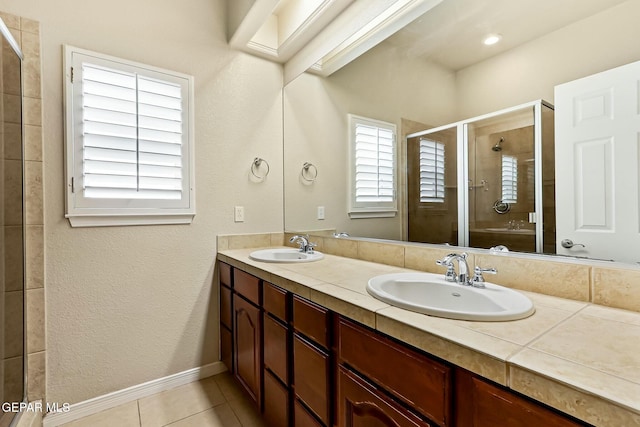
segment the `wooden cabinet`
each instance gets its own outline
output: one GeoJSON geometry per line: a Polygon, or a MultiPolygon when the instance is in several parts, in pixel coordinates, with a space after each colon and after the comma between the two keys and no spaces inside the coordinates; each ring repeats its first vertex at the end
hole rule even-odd
{"type": "Polygon", "coordinates": [[[296,427],[323,427],[321,423],[313,416],[309,412],[299,401],[295,401],[294,406],[294,418],[295,422],[293,425],[296,427]]]}
{"type": "Polygon", "coordinates": [[[339,396],[338,413],[338,427],[430,427],[431,425],[414,414],[387,397],[366,381],[340,365],[338,377],[338,392],[339,396]]]}
{"type": "MultiPolygon", "coordinates": [[[[338,322],[338,356],[340,364],[370,379],[372,383],[383,389],[399,401],[411,407],[420,417],[431,420],[433,424],[444,427],[452,425],[451,421],[452,367],[383,336],[377,332],[356,324],[341,317],[338,322]]],[[[339,399],[342,406],[345,397],[340,394],[339,399]]],[[[344,418],[345,414],[341,413],[339,417],[344,418]]]]}
{"type": "Polygon", "coordinates": [[[270,371],[264,371],[264,404],[263,415],[267,425],[271,427],[288,427],[290,416],[290,396],[288,388],[281,383],[270,371]]]}
{"type": "MultiPolygon", "coordinates": [[[[293,388],[296,400],[326,426],[332,425],[333,408],[332,395],[332,360],[330,350],[330,329],[331,316],[327,309],[295,295],[293,299],[293,388]]],[[[296,427],[300,423],[296,419],[295,423],[296,427]]]]}
{"type": "Polygon", "coordinates": [[[462,369],[331,312],[327,309],[249,274],[220,262],[220,343],[222,360],[261,410],[267,425],[279,427],[375,427],[379,426],[462,427],[573,427],[586,425],[539,403],[481,378],[462,369]]]}
{"type": "Polygon", "coordinates": [[[233,338],[232,334],[233,326],[232,318],[233,316],[232,312],[231,267],[227,264],[223,263],[219,263],[220,283],[219,301],[220,311],[220,354],[221,360],[230,372],[233,372],[233,338]]]}
{"type": "Polygon", "coordinates": [[[233,338],[234,374],[257,406],[261,407],[262,369],[262,316],[260,306],[260,279],[238,269],[233,269],[233,296],[232,300],[233,308],[233,338]]]}
{"type": "Polygon", "coordinates": [[[278,287],[267,282],[263,282],[263,327],[264,391],[264,403],[263,416],[269,426],[288,427],[292,416],[291,403],[291,359],[290,355],[291,351],[290,308],[290,294],[278,287]]]}
{"type": "Polygon", "coordinates": [[[497,426],[514,427],[575,427],[588,425],[573,420],[566,416],[506,389],[492,384],[462,369],[458,369],[456,376],[456,398],[459,403],[457,407],[457,425],[468,427],[493,427],[497,426]]]}
{"type": "Polygon", "coordinates": [[[262,361],[261,356],[262,345],[261,336],[261,316],[260,309],[247,301],[237,294],[234,294],[233,298],[234,312],[234,359],[235,375],[253,400],[259,406],[260,402],[262,361]]]}

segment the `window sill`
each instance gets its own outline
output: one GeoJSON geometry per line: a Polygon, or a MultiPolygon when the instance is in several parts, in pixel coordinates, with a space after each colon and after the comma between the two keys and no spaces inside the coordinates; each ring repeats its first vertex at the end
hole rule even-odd
{"type": "Polygon", "coordinates": [[[123,226],[156,225],[165,225],[190,224],[193,220],[195,214],[181,214],[171,215],[164,214],[160,215],[65,215],[69,221],[72,228],[86,227],[123,226]]]}
{"type": "Polygon", "coordinates": [[[349,212],[350,219],[357,219],[378,218],[391,218],[397,216],[397,210],[385,210],[383,211],[353,211],[349,212]]]}

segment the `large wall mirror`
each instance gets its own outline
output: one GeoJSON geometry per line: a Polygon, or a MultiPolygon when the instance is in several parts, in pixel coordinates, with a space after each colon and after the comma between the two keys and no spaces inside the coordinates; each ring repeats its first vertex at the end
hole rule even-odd
{"type": "Polygon", "coordinates": [[[284,157],[285,231],[347,232],[350,236],[407,241],[407,151],[405,135],[542,99],[554,104],[554,86],[639,60],[640,54],[636,41],[640,35],[640,28],[633,18],[640,15],[640,3],[634,0],[543,0],[514,2],[509,0],[446,0],[329,76],[320,76],[308,70],[284,87],[284,157]],[[349,214],[350,175],[349,114],[377,120],[395,125],[397,134],[397,213],[358,217],[349,214]],[[492,46],[483,45],[482,38],[491,33],[498,33],[503,40],[492,46]],[[305,165],[312,164],[313,180],[306,174],[305,165]]]}

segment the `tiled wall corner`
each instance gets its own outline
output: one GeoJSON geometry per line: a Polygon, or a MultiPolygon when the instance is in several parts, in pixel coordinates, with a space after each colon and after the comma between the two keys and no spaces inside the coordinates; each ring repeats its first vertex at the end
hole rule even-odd
{"type": "Polygon", "coordinates": [[[593,269],[593,302],[596,304],[636,311],[640,311],[640,269],[618,269],[595,267],[593,269]]]}
{"type": "Polygon", "coordinates": [[[26,274],[25,279],[27,316],[26,329],[27,353],[27,396],[30,401],[44,399],[46,386],[45,375],[46,355],[45,318],[44,230],[43,153],[42,110],[42,80],[40,44],[40,24],[36,21],[1,12],[0,16],[11,31],[22,50],[24,57],[22,66],[23,114],[25,176],[24,189],[25,205],[25,232],[26,274]]]}
{"type": "Polygon", "coordinates": [[[24,73],[23,77],[24,123],[26,131],[24,136],[25,148],[25,199],[26,235],[27,339],[27,397],[31,401],[45,398],[46,384],[45,368],[46,364],[45,305],[44,242],[44,210],[42,104],[40,24],[36,21],[21,17],[21,40],[24,57],[23,65],[24,73]]]}

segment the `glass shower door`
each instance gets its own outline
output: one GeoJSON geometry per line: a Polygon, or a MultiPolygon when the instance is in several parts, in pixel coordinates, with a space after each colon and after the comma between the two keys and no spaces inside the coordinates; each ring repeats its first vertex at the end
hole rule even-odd
{"type": "Polygon", "coordinates": [[[522,109],[483,119],[468,124],[467,130],[468,140],[468,210],[468,225],[469,247],[488,248],[503,245],[513,251],[536,252],[536,226],[535,221],[536,201],[535,182],[536,170],[534,114],[534,107],[530,106],[522,109]]]}
{"type": "Polygon", "coordinates": [[[458,244],[458,222],[457,147],[457,125],[443,128],[420,132],[407,138],[407,176],[408,198],[408,240],[413,242],[458,244]]]}

